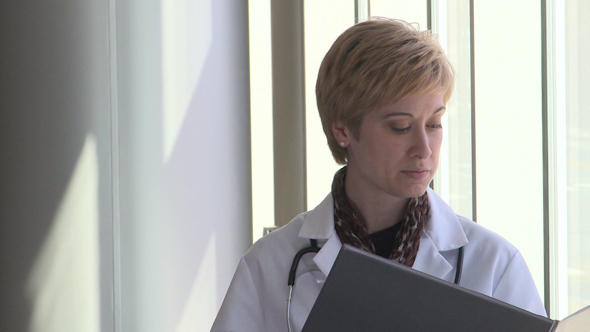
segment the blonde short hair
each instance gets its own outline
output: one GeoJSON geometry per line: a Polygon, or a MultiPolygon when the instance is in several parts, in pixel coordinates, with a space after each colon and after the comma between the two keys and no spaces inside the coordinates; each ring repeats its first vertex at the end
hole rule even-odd
{"type": "Polygon", "coordinates": [[[374,18],[368,21],[357,24],[348,29],[338,37],[324,58],[320,67],[316,87],[317,104],[324,131],[334,158],[340,164],[347,164],[346,148],[340,147],[332,132],[332,124],[339,121],[344,121],[350,129],[355,139],[360,139],[360,127],[364,115],[370,111],[388,104],[394,103],[407,96],[419,94],[443,93],[445,105],[453,93],[454,85],[454,71],[436,37],[427,31],[421,31],[405,21],[382,18],[374,18]]]}

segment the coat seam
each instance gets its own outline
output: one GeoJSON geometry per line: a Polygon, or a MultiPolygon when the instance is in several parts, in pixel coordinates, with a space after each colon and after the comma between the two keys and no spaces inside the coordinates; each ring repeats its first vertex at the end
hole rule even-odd
{"type": "Polygon", "coordinates": [[[500,278],[499,279],[498,283],[495,285],[494,285],[492,293],[492,297],[495,297],[495,294],[498,287],[501,283],[508,269],[511,265],[514,259],[519,251],[517,249],[512,256],[510,260],[504,269],[500,278]]]}

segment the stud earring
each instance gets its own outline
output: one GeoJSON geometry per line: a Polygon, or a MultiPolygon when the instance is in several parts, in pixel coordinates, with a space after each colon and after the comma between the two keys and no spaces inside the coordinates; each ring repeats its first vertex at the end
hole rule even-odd
{"type": "Polygon", "coordinates": [[[345,146],[345,142],[340,142],[340,144],[343,148],[345,146]]]}

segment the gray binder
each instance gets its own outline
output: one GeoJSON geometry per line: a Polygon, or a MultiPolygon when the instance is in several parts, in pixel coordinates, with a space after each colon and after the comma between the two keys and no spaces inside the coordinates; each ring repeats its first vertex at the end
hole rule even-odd
{"type": "Polygon", "coordinates": [[[555,330],[557,322],[503,302],[382,258],[345,244],[341,250],[304,326],[303,332],[391,331],[434,332],[439,331],[468,332],[546,332],[555,330]]]}

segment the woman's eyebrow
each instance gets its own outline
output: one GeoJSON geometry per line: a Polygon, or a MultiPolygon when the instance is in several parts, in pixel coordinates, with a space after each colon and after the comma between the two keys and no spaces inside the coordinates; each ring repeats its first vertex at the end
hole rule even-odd
{"type": "Polygon", "coordinates": [[[413,114],[404,112],[391,112],[384,115],[383,118],[393,117],[400,116],[405,116],[413,118],[413,114]]]}

